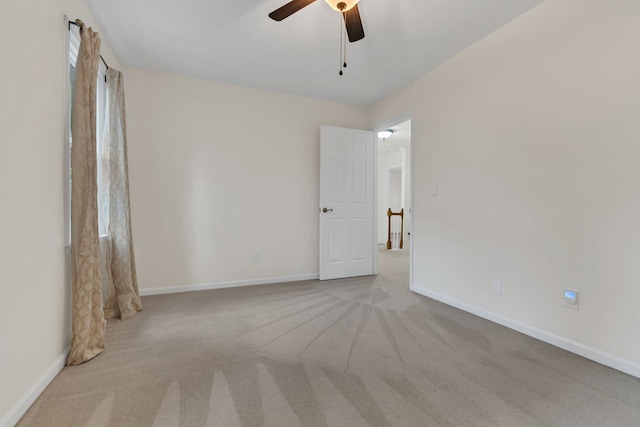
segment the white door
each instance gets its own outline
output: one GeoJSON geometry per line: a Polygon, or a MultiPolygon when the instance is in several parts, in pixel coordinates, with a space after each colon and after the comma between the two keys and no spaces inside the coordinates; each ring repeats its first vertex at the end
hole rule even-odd
{"type": "Polygon", "coordinates": [[[373,132],[327,126],[322,126],[320,142],[320,203],[319,222],[320,244],[320,280],[369,275],[373,274],[374,244],[374,208],[373,204],[374,192],[373,180],[374,174],[374,141],[373,132]]]}

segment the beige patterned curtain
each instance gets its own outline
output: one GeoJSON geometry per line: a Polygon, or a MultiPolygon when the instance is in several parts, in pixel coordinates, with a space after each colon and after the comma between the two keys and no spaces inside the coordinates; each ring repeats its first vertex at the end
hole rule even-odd
{"type": "Polygon", "coordinates": [[[110,67],[107,72],[107,113],[105,119],[105,133],[103,141],[104,152],[102,154],[103,167],[102,172],[103,186],[108,194],[108,201],[105,201],[108,235],[107,266],[108,294],[105,310],[105,318],[120,317],[123,321],[142,309],[137,282],[130,216],[128,174],[124,87],[122,73],[110,67]]]}
{"type": "Polygon", "coordinates": [[[81,39],[76,66],[71,123],[72,138],[71,159],[72,178],[71,235],[72,303],[72,336],[71,351],[67,360],[68,365],[80,364],[93,358],[104,350],[104,336],[106,323],[103,312],[102,285],[98,223],[96,159],[96,90],[99,60],[100,40],[99,35],[79,21],[81,39]]]}

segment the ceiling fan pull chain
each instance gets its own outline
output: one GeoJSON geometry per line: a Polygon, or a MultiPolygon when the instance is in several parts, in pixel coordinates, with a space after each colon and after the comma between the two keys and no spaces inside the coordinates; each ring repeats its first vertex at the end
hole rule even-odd
{"type": "Polygon", "coordinates": [[[341,76],[342,74],[342,17],[340,17],[340,72],[337,74],[341,76]]]}
{"type": "MultiPolygon", "coordinates": [[[[347,41],[346,24],[342,26],[343,30],[343,40],[344,52],[343,67],[346,68],[347,66],[346,57],[347,59],[347,41]]],[[[343,13],[343,14],[346,19],[346,14],[343,13]]]]}
{"type": "Polygon", "coordinates": [[[340,16],[340,68],[339,75],[342,76],[343,74],[343,25],[342,21],[344,17],[340,16]]]}

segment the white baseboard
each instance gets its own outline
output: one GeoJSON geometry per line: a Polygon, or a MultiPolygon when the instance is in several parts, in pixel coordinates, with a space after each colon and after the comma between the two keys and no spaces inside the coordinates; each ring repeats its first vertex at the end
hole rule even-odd
{"type": "Polygon", "coordinates": [[[158,295],[197,291],[219,289],[270,284],[311,280],[317,280],[320,274],[315,274],[297,275],[277,277],[222,282],[203,284],[188,285],[169,287],[140,289],[140,296],[158,295]]]}
{"type": "Polygon", "coordinates": [[[69,346],[46,370],[22,397],[9,411],[0,421],[0,427],[14,427],[44,390],[64,367],[70,350],[69,346]]]}
{"type": "Polygon", "coordinates": [[[420,288],[416,286],[412,286],[411,290],[417,293],[470,313],[519,332],[581,356],[601,364],[631,375],[640,379],[640,365],[629,360],[618,357],[589,346],[574,341],[531,326],[509,318],[487,311],[483,309],[437,293],[420,288]]]}

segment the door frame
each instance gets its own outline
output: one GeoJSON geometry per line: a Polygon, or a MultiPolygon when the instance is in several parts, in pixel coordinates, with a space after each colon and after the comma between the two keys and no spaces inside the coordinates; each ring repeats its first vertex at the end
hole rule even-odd
{"type": "Polygon", "coordinates": [[[411,216],[411,220],[409,230],[410,235],[409,242],[410,259],[409,274],[409,289],[413,290],[414,286],[413,275],[414,267],[414,243],[415,239],[414,230],[414,182],[414,129],[413,112],[409,111],[384,121],[380,122],[373,127],[374,136],[376,141],[374,161],[374,215],[373,220],[376,225],[374,228],[374,246],[373,273],[378,275],[378,226],[378,204],[379,190],[378,186],[379,160],[379,139],[376,133],[411,119],[411,140],[409,153],[410,159],[410,168],[408,180],[410,188],[410,198],[408,208],[411,216]]]}

